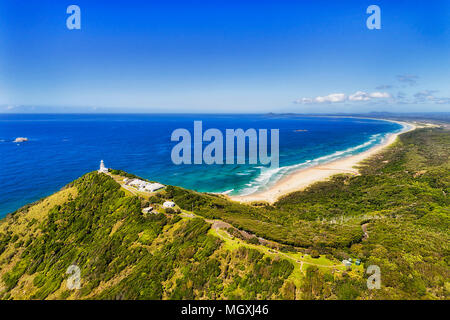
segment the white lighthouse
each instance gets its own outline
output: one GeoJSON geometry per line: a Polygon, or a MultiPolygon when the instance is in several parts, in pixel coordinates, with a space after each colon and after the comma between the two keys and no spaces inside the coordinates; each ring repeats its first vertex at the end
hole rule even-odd
{"type": "Polygon", "coordinates": [[[104,162],[105,161],[101,160],[100,165],[100,167],[98,171],[100,173],[108,173],[108,168],[105,167],[104,162]]]}

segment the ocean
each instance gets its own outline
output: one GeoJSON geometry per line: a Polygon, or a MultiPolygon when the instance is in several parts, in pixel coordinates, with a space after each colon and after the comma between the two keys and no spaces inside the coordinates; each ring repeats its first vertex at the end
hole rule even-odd
{"type": "Polygon", "coordinates": [[[382,142],[389,133],[400,131],[403,125],[387,121],[355,118],[311,117],[288,115],[269,115],[147,114],[0,114],[0,218],[24,205],[49,195],[86,173],[97,169],[102,158],[107,167],[126,171],[151,180],[205,192],[219,192],[233,195],[253,193],[267,188],[289,172],[362,152],[382,142]],[[280,167],[271,169],[259,164],[207,165],[174,165],[171,160],[171,150],[177,143],[170,140],[173,130],[183,127],[193,133],[193,123],[197,120],[203,121],[203,129],[216,128],[225,133],[225,129],[279,129],[280,167]],[[29,141],[18,143],[13,141],[18,137],[26,137],[29,141]]]}

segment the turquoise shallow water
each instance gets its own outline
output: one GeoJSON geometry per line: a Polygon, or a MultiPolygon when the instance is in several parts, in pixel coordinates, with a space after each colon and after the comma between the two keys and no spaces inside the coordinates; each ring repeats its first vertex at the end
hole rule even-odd
{"type": "Polygon", "coordinates": [[[176,185],[200,191],[221,192],[232,194],[247,194],[266,188],[288,173],[303,168],[365,151],[384,140],[387,134],[401,130],[403,125],[387,121],[350,118],[310,117],[262,115],[128,115],[0,115],[0,217],[28,203],[49,195],[83,174],[97,169],[102,158],[108,167],[124,170],[161,183],[176,185]],[[251,165],[174,165],[169,154],[176,143],[170,140],[171,133],[178,128],[184,128],[193,133],[193,120],[202,120],[204,129],[216,128],[225,133],[225,129],[280,129],[280,168],[270,169],[259,164],[251,165]],[[27,137],[29,141],[22,143],[13,143],[15,137],[27,137]]]}

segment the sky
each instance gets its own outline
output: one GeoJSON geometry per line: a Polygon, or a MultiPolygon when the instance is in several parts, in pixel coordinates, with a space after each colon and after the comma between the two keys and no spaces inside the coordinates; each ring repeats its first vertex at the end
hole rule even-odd
{"type": "Polygon", "coordinates": [[[0,2],[0,112],[175,112],[189,113],[204,112],[243,112],[248,113],[281,112],[313,113],[386,111],[397,112],[450,111],[450,1],[377,1],[373,0],[317,1],[247,1],[241,0],[209,1],[143,1],[17,0],[0,2]],[[68,29],[66,23],[68,18],[67,7],[76,4],[81,10],[81,29],[68,29]],[[380,9],[381,29],[368,29],[366,22],[370,15],[365,10],[375,3],[380,9]]]}

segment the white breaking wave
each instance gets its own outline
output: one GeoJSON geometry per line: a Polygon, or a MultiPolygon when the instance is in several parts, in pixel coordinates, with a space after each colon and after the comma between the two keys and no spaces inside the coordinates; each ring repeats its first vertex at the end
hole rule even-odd
{"type": "Polygon", "coordinates": [[[247,176],[245,175],[250,175],[250,172],[238,172],[240,173],[236,173],[236,175],[247,176]]]}
{"type": "Polygon", "coordinates": [[[225,191],[220,193],[220,194],[227,195],[234,191],[234,189],[232,189],[225,191]]]}
{"type": "Polygon", "coordinates": [[[261,168],[261,173],[254,179],[250,183],[246,184],[246,188],[244,188],[239,191],[239,195],[248,195],[265,189],[272,185],[285,175],[297,170],[306,168],[329,162],[352,155],[357,151],[361,149],[379,144],[385,141],[386,137],[389,133],[385,135],[377,134],[372,135],[369,140],[359,145],[335,152],[331,154],[323,156],[297,164],[276,168],[270,168],[259,166],[254,168],[261,168]]]}
{"type": "Polygon", "coordinates": [[[320,157],[313,160],[315,162],[319,163],[323,163],[324,160],[327,160],[337,158],[340,156],[345,155],[351,154],[355,151],[366,147],[371,145],[372,144],[377,141],[377,137],[381,136],[379,135],[381,134],[375,134],[377,135],[372,135],[370,139],[366,142],[357,146],[346,149],[341,151],[337,151],[332,154],[320,157]]]}

